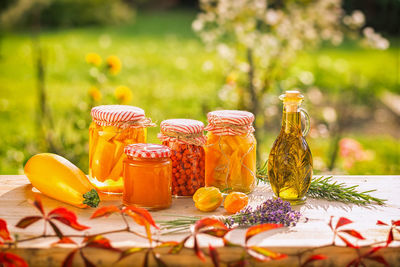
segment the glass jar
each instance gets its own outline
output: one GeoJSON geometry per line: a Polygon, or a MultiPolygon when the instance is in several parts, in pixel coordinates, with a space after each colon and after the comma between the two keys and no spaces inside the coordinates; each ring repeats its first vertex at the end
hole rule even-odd
{"type": "Polygon", "coordinates": [[[158,136],[162,143],[170,148],[172,153],[171,157],[172,163],[172,193],[175,197],[184,196],[193,196],[197,189],[205,185],[205,154],[203,146],[207,140],[203,134],[204,125],[201,121],[186,119],[172,119],[162,121],[160,125],[161,131],[158,136]]]}
{"type": "Polygon", "coordinates": [[[105,193],[112,193],[121,194],[123,190],[123,181],[122,177],[123,165],[123,161],[126,157],[124,153],[124,148],[127,144],[138,143],[145,143],[146,139],[147,131],[146,127],[153,126],[150,119],[146,118],[143,110],[137,107],[121,105],[105,105],[94,107],[91,112],[93,121],[89,128],[89,179],[98,191],[105,193]]]}
{"type": "Polygon", "coordinates": [[[171,184],[172,168],[171,153],[170,149],[166,146],[155,144],[133,144],[125,147],[125,153],[127,157],[124,161],[124,169],[123,173],[124,181],[124,187],[122,199],[124,205],[136,205],[150,209],[159,209],[168,208],[171,204],[171,184]]]}
{"type": "Polygon", "coordinates": [[[250,193],[254,188],[256,184],[256,140],[253,133],[254,131],[252,124],[254,120],[254,115],[248,111],[228,110],[212,111],[207,115],[209,123],[205,129],[208,132],[207,137],[207,143],[205,147],[205,157],[206,161],[205,176],[205,182],[206,186],[214,186],[225,192],[239,191],[245,193],[250,193]]]}

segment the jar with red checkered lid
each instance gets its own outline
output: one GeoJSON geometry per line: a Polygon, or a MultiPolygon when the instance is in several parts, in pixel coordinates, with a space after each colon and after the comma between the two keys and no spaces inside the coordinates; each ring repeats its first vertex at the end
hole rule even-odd
{"type": "Polygon", "coordinates": [[[138,143],[145,143],[147,132],[146,128],[154,125],[149,118],[146,118],[144,110],[137,107],[124,105],[105,105],[92,108],[91,113],[93,121],[89,128],[89,179],[98,191],[106,193],[117,193],[121,194],[123,189],[123,180],[122,176],[123,160],[125,159],[124,148],[127,144],[138,143]]]}
{"type": "Polygon", "coordinates": [[[172,172],[172,192],[175,197],[186,196],[191,196],[195,193],[197,189],[205,185],[205,154],[203,146],[205,145],[206,139],[203,133],[204,129],[204,124],[200,121],[188,119],[171,119],[162,121],[160,125],[161,131],[158,135],[158,138],[167,146],[171,148],[172,172]]]}
{"type": "Polygon", "coordinates": [[[171,204],[171,182],[172,172],[171,151],[169,147],[157,144],[147,144],[139,143],[126,146],[124,151],[127,157],[124,161],[123,175],[124,183],[124,188],[122,197],[124,205],[135,205],[154,210],[168,208],[171,204]]]}
{"type": "Polygon", "coordinates": [[[256,184],[256,140],[253,133],[254,129],[252,125],[254,120],[254,116],[251,112],[236,110],[219,110],[207,113],[208,123],[204,130],[208,131],[207,138],[207,143],[205,147],[205,182],[206,186],[214,186],[226,192],[237,191],[246,193],[250,193],[254,188],[256,184]]]}

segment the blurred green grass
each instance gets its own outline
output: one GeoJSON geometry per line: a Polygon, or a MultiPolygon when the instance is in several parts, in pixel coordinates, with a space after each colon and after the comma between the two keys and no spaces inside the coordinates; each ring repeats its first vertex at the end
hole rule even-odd
{"type": "MultiPolygon", "coordinates": [[[[117,85],[126,85],[132,89],[134,97],[130,104],[144,108],[148,116],[158,123],[165,119],[178,117],[199,119],[206,122],[206,111],[219,107],[231,108],[218,101],[218,91],[225,82],[226,67],[214,52],[206,50],[204,46],[191,30],[191,23],[197,14],[191,11],[182,10],[156,13],[139,13],[134,23],[124,26],[92,27],[77,29],[51,30],[42,32],[41,39],[46,65],[46,87],[55,122],[62,121],[68,109],[86,104],[88,90],[91,84],[89,77],[90,68],[85,62],[85,55],[90,52],[99,53],[104,59],[109,55],[118,55],[124,64],[121,73],[109,83],[110,87],[104,90],[111,92],[117,85]]],[[[24,163],[31,153],[30,144],[35,138],[35,109],[36,105],[35,72],[32,56],[32,48],[29,32],[6,33],[2,38],[0,49],[0,122],[2,126],[2,137],[0,141],[0,174],[14,174],[21,171],[24,163]]],[[[383,51],[361,49],[349,41],[338,48],[327,46],[315,52],[303,52],[294,68],[310,70],[320,61],[329,58],[333,68],[340,70],[345,62],[346,69],[355,69],[364,75],[382,81],[382,88],[398,92],[398,68],[394,67],[399,59],[399,47],[395,40],[390,49],[383,51]]],[[[392,165],[399,161],[399,140],[384,136],[363,136],[361,132],[353,135],[365,145],[382,141],[386,145],[373,147],[379,157],[377,167],[360,168],[356,172],[388,174],[394,174],[399,168],[385,166],[385,157],[389,157],[392,165]],[[387,153],[381,149],[389,150],[387,153]]],[[[261,146],[263,159],[267,156],[277,131],[276,126],[263,141],[261,146]]],[[[315,150],[314,157],[326,158],[326,140],[312,140],[315,150]]],[[[160,128],[149,129],[149,142],[158,142],[156,135],[160,128]]],[[[88,164],[81,162],[73,162],[84,169],[88,164]]],[[[87,128],[81,128],[82,134],[87,134],[87,128]]]]}

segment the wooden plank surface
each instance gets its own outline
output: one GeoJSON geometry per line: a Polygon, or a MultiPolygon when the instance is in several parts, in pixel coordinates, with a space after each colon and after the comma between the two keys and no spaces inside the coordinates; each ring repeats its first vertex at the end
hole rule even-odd
{"type": "MultiPolygon", "coordinates": [[[[294,207],[305,216],[296,227],[278,229],[255,237],[251,242],[259,246],[274,248],[276,251],[293,253],[302,249],[321,246],[331,243],[332,239],[332,234],[327,224],[331,216],[339,217],[344,216],[354,221],[351,227],[360,231],[368,241],[358,243],[359,245],[386,240],[388,228],[376,225],[376,220],[388,221],[400,219],[400,176],[335,176],[335,180],[351,185],[359,185],[359,190],[378,189],[372,195],[389,200],[385,206],[375,206],[365,207],[321,200],[308,199],[306,204],[294,207]]],[[[25,176],[13,176],[1,175],[0,180],[0,218],[7,220],[11,233],[18,233],[20,238],[34,236],[43,232],[43,224],[39,222],[24,230],[18,229],[13,226],[24,216],[39,214],[28,202],[33,196],[32,188],[25,176]]],[[[27,256],[33,265],[52,266],[56,262],[60,262],[71,248],[55,248],[47,249],[55,239],[47,238],[20,244],[16,253],[27,256]]],[[[113,215],[108,218],[93,220],[88,219],[95,209],[79,209],[43,196],[42,198],[46,211],[59,206],[64,206],[77,213],[80,223],[91,226],[86,234],[93,234],[104,231],[123,228],[124,224],[119,216],[113,215]]],[[[213,213],[205,213],[198,211],[189,197],[185,199],[174,199],[170,209],[152,212],[153,217],[157,220],[165,220],[174,219],[174,214],[194,216],[226,215],[222,206],[213,213]]],[[[149,245],[146,240],[124,233],[119,233],[107,236],[112,240],[114,246],[121,248],[135,246],[145,247],[149,245]]],[[[339,247],[324,248],[325,253],[333,256],[323,264],[336,264],[340,266],[344,264],[355,255],[353,250],[339,247]],[[340,260],[334,257],[340,255],[340,260]]],[[[268,185],[263,185],[258,186],[250,196],[250,204],[254,206],[273,196],[272,192],[268,185]]],[[[189,260],[192,264],[204,264],[197,260],[191,251],[186,251],[182,256],[166,255],[172,265],[180,266],[189,260]]],[[[394,242],[390,248],[382,250],[389,260],[400,265],[400,242],[394,242]]],[[[229,239],[236,243],[243,243],[245,229],[236,229],[229,234],[229,239]]],[[[102,196],[102,206],[113,204],[120,205],[120,199],[116,197],[102,196]]],[[[172,235],[157,235],[161,240],[181,240],[188,233],[172,235]]],[[[115,260],[113,255],[105,256],[108,252],[97,260],[98,264],[105,266],[115,260]]],[[[215,246],[223,245],[214,239],[204,237],[199,241],[203,247],[211,243],[215,246]]],[[[220,248],[220,252],[234,258],[235,252],[230,248],[220,248]]],[[[287,260],[274,262],[274,266],[287,266],[291,264],[287,260]]],[[[77,233],[61,225],[66,234],[72,234],[77,233]]],[[[122,261],[120,265],[129,264],[129,261],[122,261]]],[[[141,227],[134,227],[138,231],[142,231],[141,227]]],[[[400,239],[400,235],[396,233],[395,238],[400,239]]],[[[88,251],[89,255],[99,253],[88,251]]],[[[139,253],[136,257],[143,257],[139,253]]],[[[133,256],[130,261],[135,260],[133,256]]],[[[206,265],[211,263],[206,261],[206,265]]]]}

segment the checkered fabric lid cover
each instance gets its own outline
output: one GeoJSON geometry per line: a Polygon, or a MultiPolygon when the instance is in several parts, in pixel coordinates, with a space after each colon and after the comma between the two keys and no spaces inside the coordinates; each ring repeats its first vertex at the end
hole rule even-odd
{"type": "Polygon", "coordinates": [[[157,144],[142,143],[138,143],[136,144],[132,144],[125,146],[124,150],[125,154],[132,157],[143,158],[163,158],[170,157],[171,155],[171,151],[169,147],[163,145],[157,144]]]}
{"type": "Polygon", "coordinates": [[[158,134],[158,138],[162,141],[178,142],[197,145],[204,145],[206,142],[206,138],[203,133],[204,129],[204,124],[200,121],[189,119],[169,119],[161,122],[160,127],[162,132],[158,134]]]}
{"type": "Polygon", "coordinates": [[[94,122],[95,122],[101,126],[110,125],[122,122],[137,121],[141,120],[145,118],[145,113],[143,109],[134,106],[124,105],[103,105],[97,106],[92,108],[91,113],[94,122]]]}
{"type": "Polygon", "coordinates": [[[217,135],[238,135],[255,132],[252,124],[254,120],[254,116],[251,112],[238,110],[219,110],[207,113],[208,123],[204,130],[212,132],[217,135]]]}

